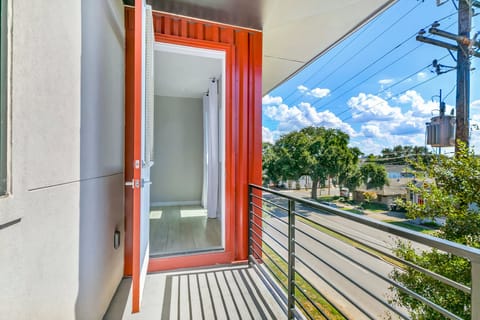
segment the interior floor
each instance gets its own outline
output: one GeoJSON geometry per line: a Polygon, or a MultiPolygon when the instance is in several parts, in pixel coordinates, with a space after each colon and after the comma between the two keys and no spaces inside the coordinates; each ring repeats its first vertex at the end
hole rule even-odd
{"type": "Polygon", "coordinates": [[[212,219],[207,218],[207,210],[199,206],[170,206],[168,207],[152,207],[150,213],[150,256],[157,256],[177,255],[197,252],[218,250],[222,249],[221,230],[220,218],[212,219]]]}

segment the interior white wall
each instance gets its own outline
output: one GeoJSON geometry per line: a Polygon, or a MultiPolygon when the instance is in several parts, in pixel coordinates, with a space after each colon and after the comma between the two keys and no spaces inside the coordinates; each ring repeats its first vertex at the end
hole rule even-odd
{"type": "Polygon", "coordinates": [[[123,245],[117,250],[113,250],[113,233],[116,227],[123,232],[123,155],[124,65],[123,6],[121,0],[54,0],[35,4],[26,0],[11,1],[13,16],[12,49],[14,53],[12,65],[11,127],[12,195],[0,200],[0,316],[6,319],[100,319],[107,308],[123,273],[123,245]]]}
{"type": "Polygon", "coordinates": [[[151,169],[151,204],[155,205],[185,203],[196,203],[200,205],[203,179],[203,108],[202,99],[155,96],[154,154],[154,165],[151,169]]]}

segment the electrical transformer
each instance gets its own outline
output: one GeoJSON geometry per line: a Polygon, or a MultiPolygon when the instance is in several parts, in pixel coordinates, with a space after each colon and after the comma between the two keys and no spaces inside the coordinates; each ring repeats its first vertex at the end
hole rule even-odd
{"type": "Polygon", "coordinates": [[[450,147],[455,146],[455,116],[447,115],[439,115],[431,118],[431,122],[426,124],[427,134],[427,144],[433,147],[450,147]]]}

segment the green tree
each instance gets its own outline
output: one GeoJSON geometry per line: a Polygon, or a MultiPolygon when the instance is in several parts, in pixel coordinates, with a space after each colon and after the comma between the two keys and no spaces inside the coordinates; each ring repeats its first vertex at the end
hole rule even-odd
{"type": "Polygon", "coordinates": [[[361,151],[355,147],[353,148],[349,148],[344,154],[344,158],[342,158],[339,164],[338,177],[339,187],[342,188],[343,186],[347,187],[350,191],[354,191],[361,183],[361,174],[358,163],[360,155],[362,155],[361,151]]]}
{"type": "MultiPolygon", "coordinates": [[[[429,178],[419,187],[412,184],[409,188],[423,198],[423,203],[418,204],[408,201],[404,204],[408,217],[432,218],[439,217],[446,217],[445,225],[441,227],[438,236],[444,239],[470,246],[480,248],[480,215],[477,208],[480,203],[480,194],[477,189],[480,184],[480,160],[461,143],[457,155],[451,158],[443,156],[435,161],[429,166],[421,163],[417,165],[418,169],[424,171],[429,178]]],[[[454,313],[464,319],[471,319],[471,308],[470,295],[445,285],[411,268],[407,268],[403,271],[395,271],[390,275],[393,279],[437,304],[454,313]]],[[[399,242],[395,250],[396,255],[417,264],[427,269],[468,286],[471,286],[471,269],[470,262],[465,259],[437,250],[418,252],[410,244],[403,242],[399,242]]],[[[394,293],[393,301],[407,308],[414,319],[445,319],[442,315],[398,290],[392,289],[394,293]]]]}
{"type": "Polygon", "coordinates": [[[402,165],[406,165],[412,160],[420,160],[425,163],[429,163],[433,156],[424,146],[406,146],[398,145],[390,149],[391,148],[386,148],[381,151],[381,155],[375,160],[379,163],[386,164],[402,165]]]}
{"type": "Polygon", "coordinates": [[[263,181],[264,185],[268,185],[270,181],[274,183],[278,183],[281,178],[279,173],[279,169],[276,167],[278,162],[278,157],[273,147],[273,144],[266,142],[262,143],[262,161],[263,177],[263,181]]]}
{"type": "Polygon", "coordinates": [[[294,131],[281,136],[273,147],[273,151],[276,155],[276,159],[274,167],[280,177],[284,180],[298,180],[301,176],[306,174],[313,163],[313,159],[309,151],[309,147],[311,143],[310,138],[300,131],[294,131]]]}
{"type": "Polygon", "coordinates": [[[363,181],[367,187],[367,189],[376,188],[380,188],[384,186],[389,184],[388,179],[387,173],[384,166],[374,163],[369,162],[363,165],[360,169],[363,181]]]}
{"type": "Polygon", "coordinates": [[[362,175],[359,167],[357,163],[356,165],[352,165],[346,172],[345,170],[345,176],[342,176],[344,186],[348,188],[351,192],[355,191],[357,187],[361,185],[362,179],[362,175]]]}
{"type": "Polygon", "coordinates": [[[338,177],[342,176],[342,181],[346,181],[348,170],[353,170],[353,165],[357,163],[360,152],[358,148],[348,148],[349,136],[338,129],[328,129],[321,127],[307,127],[299,131],[294,131],[281,136],[273,146],[265,146],[264,151],[264,169],[267,176],[273,181],[280,178],[284,180],[298,180],[301,176],[306,175],[310,176],[312,180],[312,198],[316,199],[318,185],[323,186],[326,179],[330,177],[338,177]]]}
{"type": "Polygon", "coordinates": [[[341,174],[344,181],[348,170],[352,169],[353,165],[358,162],[358,157],[361,153],[358,148],[352,148],[348,147],[349,140],[349,136],[345,133],[337,129],[328,129],[321,127],[308,127],[299,131],[306,135],[311,143],[308,148],[312,161],[309,166],[309,170],[306,174],[312,178],[312,191],[311,198],[317,199],[317,189],[319,185],[324,187],[324,182],[329,178],[338,176],[341,174]]]}

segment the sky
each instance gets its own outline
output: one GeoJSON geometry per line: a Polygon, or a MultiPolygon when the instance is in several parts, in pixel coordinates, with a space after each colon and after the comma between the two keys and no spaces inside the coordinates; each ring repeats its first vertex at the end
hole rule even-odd
{"type": "MultiPolygon", "coordinates": [[[[456,74],[455,70],[437,76],[431,65],[434,59],[447,66],[455,66],[456,62],[446,49],[416,41],[415,37],[420,29],[428,29],[434,21],[439,21],[441,30],[457,33],[457,11],[451,0],[437,7],[435,0],[399,0],[396,4],[323,55],[294,77],[276,88],[263,97],[262,103],[263,125],[263,142],[273,142],[283,134],[312,125],[339,129],[350,135],[350,146],[359,148],[365,154],[379,154],[382,149],[400,145],[425,145],[425,123],[438,114],[440,89],[444,98],[447,113],[454,109],[456,96],[456,74]]],[[[480,124],[480,90],[475,89],[480,85],[480,71],[475,69],[471,73],[470,117],[471,125],[480,124]]],[[[480,130],[472,129],[470,142],[476,153],[480,153],[480,130]]],[[[480,29],[480,18],[473,16],[471,37],[480,29]]],[[[480,68],[478,58],[472,58],[472,68],[480,68]]],[[[442,148],[442,153],[452,153],[454,148],[442,148]]],[[[427,32],[426,36],[444,41],[445,39],[431,35],[427,32]]],[[[439,151],[427,146],[433,152],[439,151]]]]}

